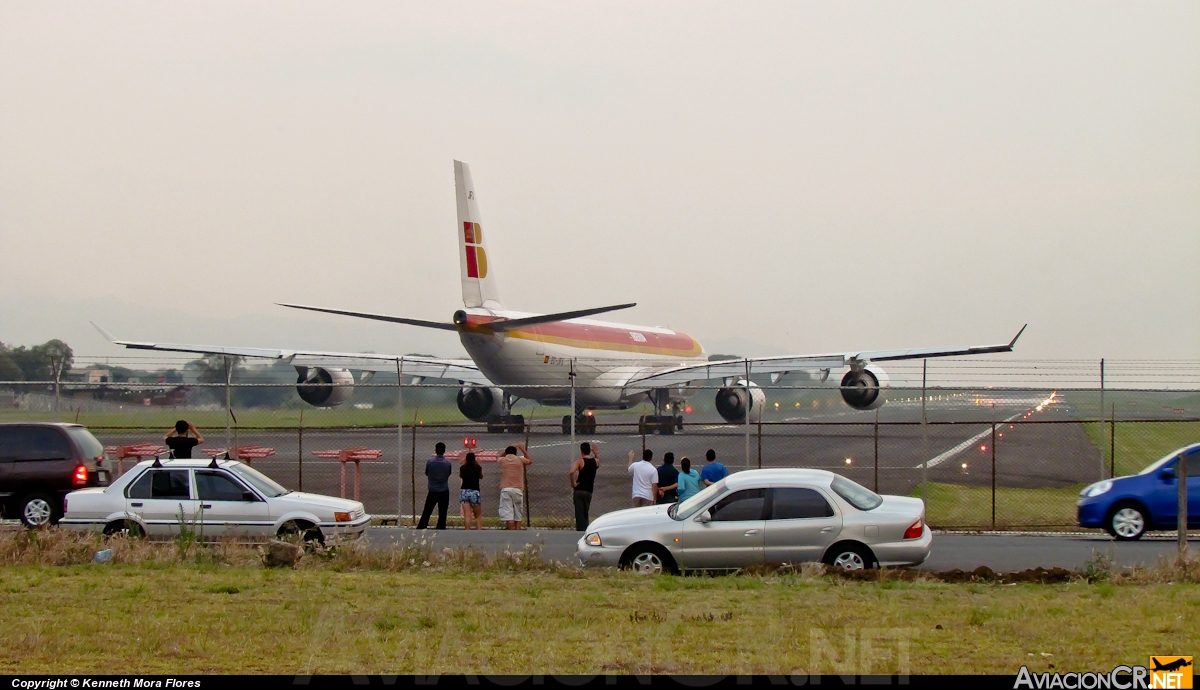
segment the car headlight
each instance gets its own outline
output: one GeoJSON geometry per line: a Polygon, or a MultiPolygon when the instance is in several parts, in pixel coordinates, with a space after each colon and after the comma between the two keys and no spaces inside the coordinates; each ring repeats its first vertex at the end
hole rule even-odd
{"type": "Polygon", "coordinates": [[[1084,489],[1082,495],[1089,498],[1101,495],[1109,491],[1113,486],[1113,482],[1110,480],[1105,480],[1091,485],[1084,489]]]}
{"type": "Polygon", "coordinates": [[[585,539],[585,543],[591,546],[602,546],[602,542],[600,537],[598,533],[594,532],[586,535],[585,539]]]}
{"type": "Polygon", "coordinates": [[[348,522],[352,521],[352,513],[348,512],[334,512],[335,522],[348,522]]]}

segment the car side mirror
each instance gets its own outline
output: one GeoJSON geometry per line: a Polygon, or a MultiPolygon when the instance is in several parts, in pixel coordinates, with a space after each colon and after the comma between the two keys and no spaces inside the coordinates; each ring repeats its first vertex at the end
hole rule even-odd
{"type": "Polygon", "coordinates": [[[246,502],[254,502],[258,500],[256,495],[249,491],[243,491],[242,496],[242,500],[246,502]]]}
{"type": "Polygon", "coordinates": [[[701,524],[710,522],[712,519],[708,512],[704,511],[697,515],[694,521],[701,524]]]}
{"type": "Polygon", "coordinates": [[[1172,480],[1176,478],[1176,472],[1174,468],[1164,468],[1158,472],[1160,479],[1165,481],[1172,480]]]}

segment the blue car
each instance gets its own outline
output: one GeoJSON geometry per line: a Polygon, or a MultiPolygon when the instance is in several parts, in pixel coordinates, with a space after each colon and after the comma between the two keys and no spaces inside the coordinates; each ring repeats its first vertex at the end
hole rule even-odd
{"type": "Polygon", "coordinates": [[[1102,528],[1118,540],[1138,540],[1147,530],[1176,530],[1178,514],[1178,485],[1176,477],[1176,468],[1179,457],[1187,455],[1187,506],[1188,526],[1192,528],[1200,526],[1200,442],[1174,451],[1148,466],[1136,475],[1116,478],[1095,483],[1082,490],[1076,505],[1080,527],[1102,528]]]}

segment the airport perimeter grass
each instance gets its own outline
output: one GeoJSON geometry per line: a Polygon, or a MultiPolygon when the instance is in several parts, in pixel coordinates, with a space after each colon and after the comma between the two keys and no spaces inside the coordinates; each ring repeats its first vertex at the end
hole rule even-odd
{"type": "Polygon", "coordinates": [[[1090,422],[1082,425],[1092,442],[1101,452],[1106,470],[1114,464],[1116,476],[1135,474],[1151,463],[1172,451],[1192,443],[1200,442],[1200,422],[1125,422],[1117,421],[1115,427],[1115,435],[1111,424],[1090,422]],[[1115,464],[1110,462],[1112,446],[1110,439],[1115,441],[1115,464]]]}
{"type": "MultiPolygon", "coordinates": [[[[1077,527],[1076,500],[1084,484],[1062,488],[1041,488],[1033,489],[1006,487],[996,487],[996,529],[1008,529],[1030,527],[1077,527]]],[[[934,529],[973,528],[992,528],[992,495],[990,486],[962,485],[931,482],[928,485],[926,514],[929,525],[934,529]]],[[[919,484],[910,495],[921,498],[921,486],[919,484]]]]}
{"type": "Polygon", "coordinates": [[[947,584],[924,578],[854,581],[823,573],[821,567],[739,576],[645,577],[623,572],[582,570],[543,561],[530,552],[487,557],[473,551],[435,551],[419,543],[383,552],[352,545],[330,554],[302,558],[298,569],[263,569],[253,548],[231,543],[202,548],[187,542],[160,544],[49,532],[33,534],[22,532],[0,534],[0,621],[7,642],[0,646],[0,672],[11,673],[584,673],[1014,673],[1023,663],[1035,670],[1109,670],[1117,663],[1144,664],[1148,655],[1194,649],[1200,642],[1200,560],[1194,558],[1187,575],[1170,566],[1127,574],[1108,572],[1102,558],[1092,565],[1098,580],[1048,585],[947,584]],[[113,548],[113,561],[103,566],[89,562],[97,547],[113,548]]]}
{"type": "Polygon", "coordinates": [[[0,621],[8,640],[0,649],[0,672],[9,673],[715,673],[1014,673],[1023,663],[1035,670],[1109,670],[1116,664],[1145,664],[1147,655],[1195,649],[1200,643],[1200,585],[958,585],[917,582],[856,583],[796,576],[646,577],[610,572],[589,574],[269,571],[244,567],[145,566],[10,566],[0,571],[0,621]]]}

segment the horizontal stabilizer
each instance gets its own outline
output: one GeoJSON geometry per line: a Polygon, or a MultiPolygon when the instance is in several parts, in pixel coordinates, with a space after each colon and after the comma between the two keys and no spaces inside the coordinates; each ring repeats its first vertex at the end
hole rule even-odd
{"type": "Polygon", "coordinates": [[[278,306],[355,317],[417,326],[444,330],[457,331],[456,324],[445,322],[437,322],[385,315],[323,308],[311,306],[277,303],[278,306]]]}
{"type": "Polygon", "coordinates": [[[585,317],[597,314],[634,307],[636,303],[624,304],[580,310],[498,321],[489,323],[483,326],[497,332],[504,332],[537,325],[556,322],[585,317]]]}

